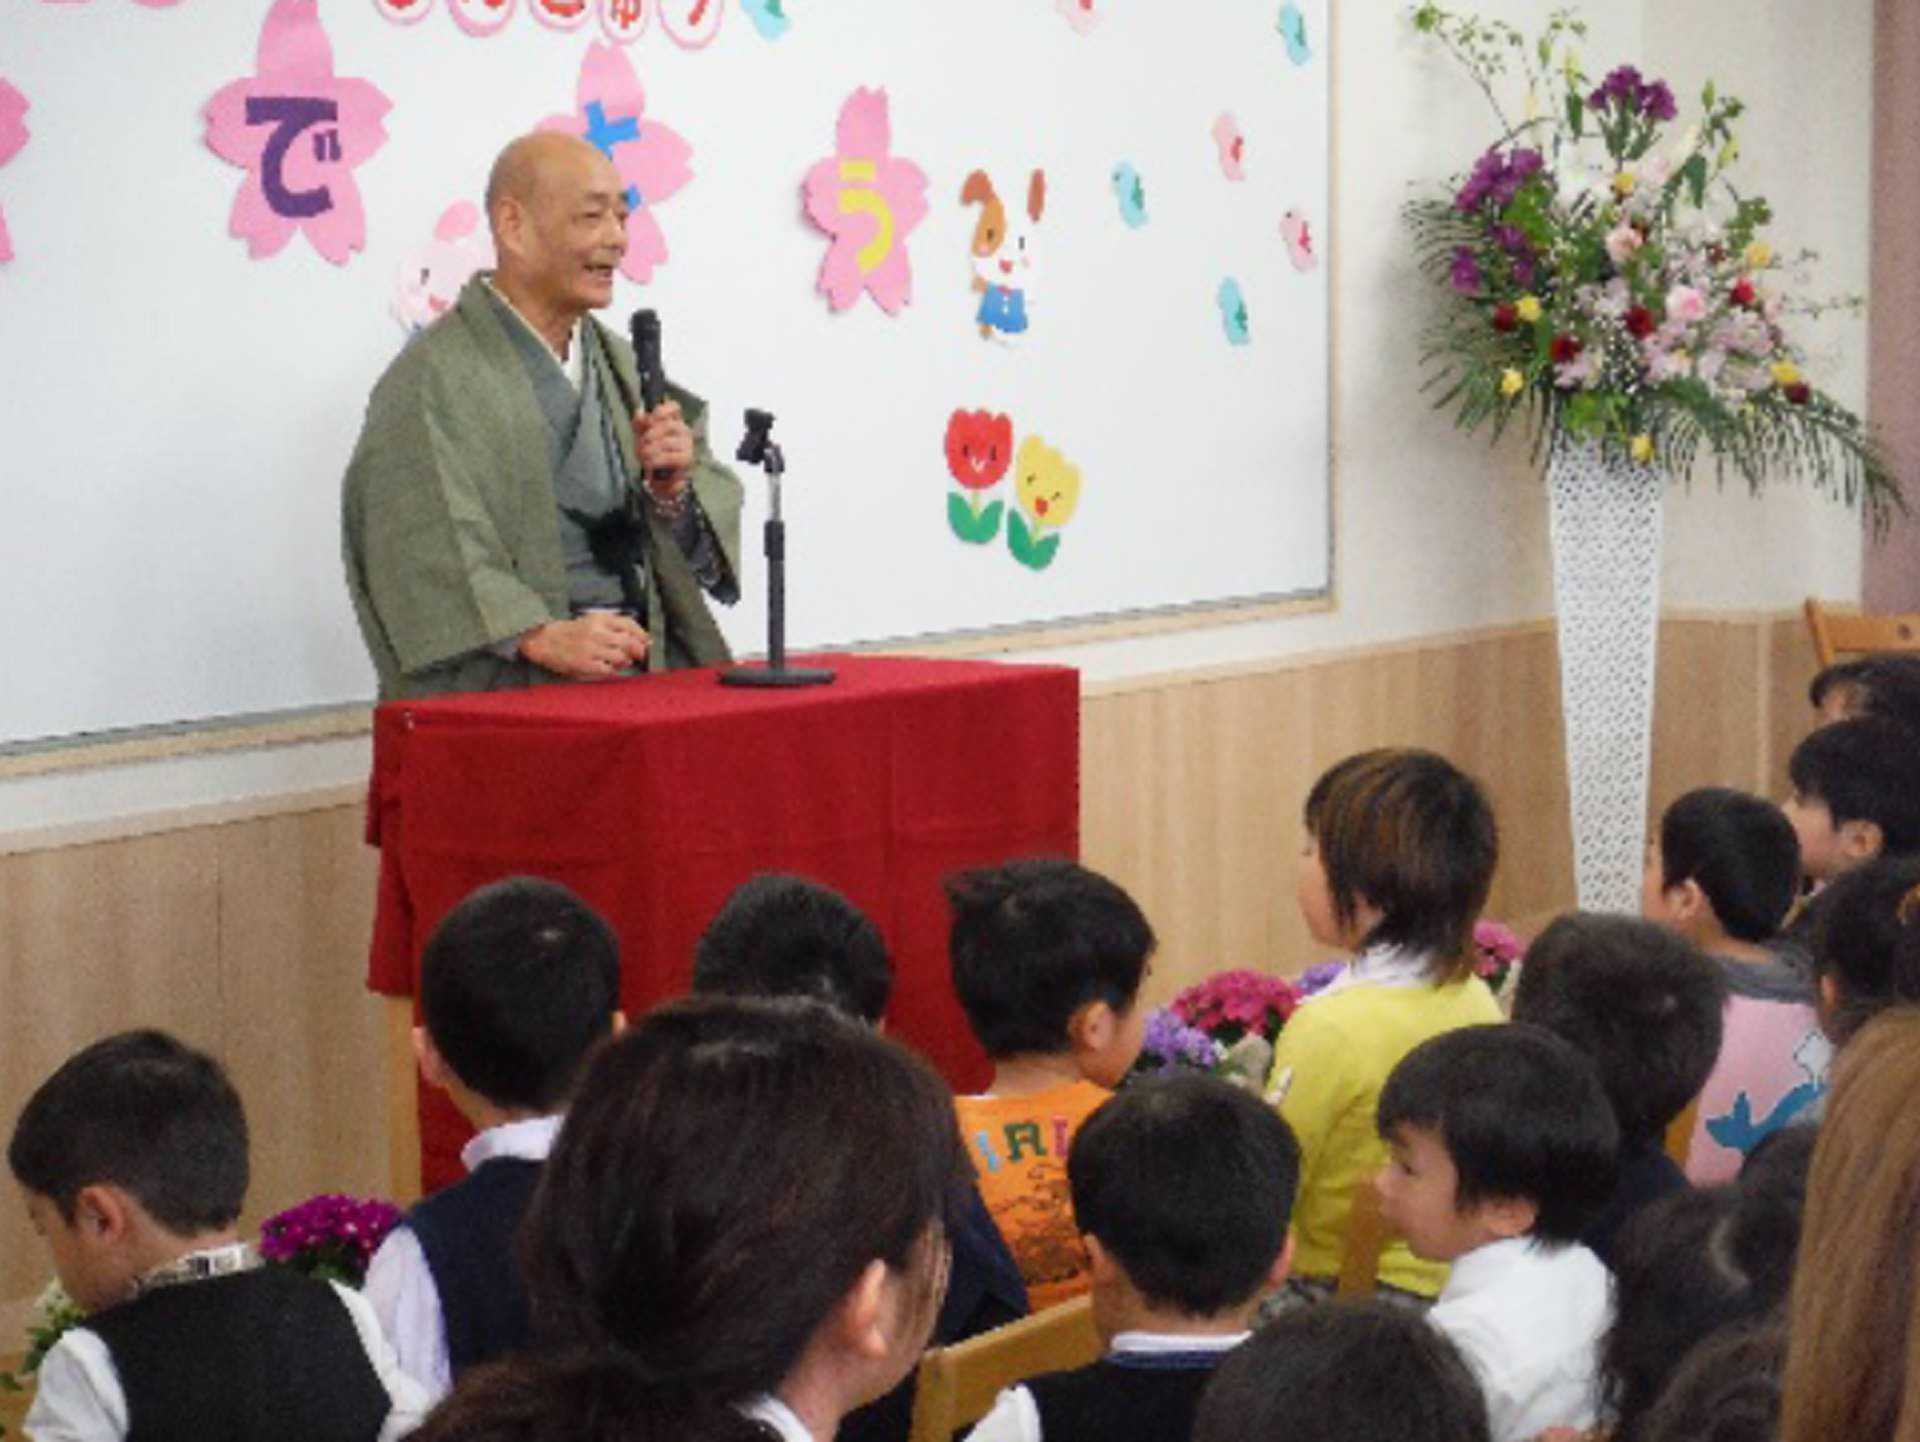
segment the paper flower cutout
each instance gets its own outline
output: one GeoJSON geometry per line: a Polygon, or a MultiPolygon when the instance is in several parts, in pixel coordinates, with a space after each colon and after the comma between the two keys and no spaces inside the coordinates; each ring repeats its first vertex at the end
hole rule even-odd
{"type": "Polygon", "coordinates": [[[1245,346],[1251,342],[1249,315],[1241,286],[1237,279],[1229,276],[1221,282],[1217,295],[1217,302],[1225,335],[1229,342],[1236,346],[1245,346]]]}
{"type": "MultiPolygon", "coordinates": [[[[140,4],[149,8],[165,8],[177,4],[180,0],[135,0],[140,4]]],[[[47,3],[63,4],[68,3],[75,3],[75,0],[47,0],[47,3]]]]}
{"type": "Polygon", "coordinates": [[[1238,182],[1245,179],[1244,163],[1245,140],[1237,119],[1230,111],[1218,116],[1211,132],[1218,148],[1219,162],[1227,180],[1238,182]]]}
{"type": "Polygon", "coordinates": [[[1310,224],[1304,215],[1297,209],[1289,209],[1282,217],[1280,228],[1290,261],[1296,271],[1307,272],[1317,265],[1317,253],[1310,224]]]}
{"type": "Polygon", "coordinates": [[[1112,173],[1111,182],[1124,223],[1131,228],[1145,227],[1149,219],[1143,180],[1130,162],[1120,162],[1112,173]]]}
{"type": "Polygon", "coordinates": [[[1008,550],[1023,564],[1036,571],[1049,567],[1058,551],[1061,537],[1055,533],[1072,519],[1079,502],[1082,485],[1081,471],[1058,450],[1048,445],[1039,435],[1024,437],[1017,454],[1015,489],[1019,510],[1008,519],[1008,550]]]}
{"type": "Polygon", "coordinates": [[[225,161],[250,171],[230,212],[229,233],[247,240],[253,258],[275,255],[301,230],[322,256],[340,266],[365,245],[365,215],[353,171],[386,143],[382,120],[391,102],[369,81],[335,77],[331,45],[318,17],[318,0],[275,0],[264,21],[257,53],[257,75],[224,86],[204,108],[208,146],[225,161]]]}
{"type": "Polygon", "coordinates": [[[461,290],[474,273],[493,265],[491,240],[480,228],[480,211],[473,203],[461,201],[448,207],[438,221],[432,239],[415,248],[402,263],[389,310],[410,334],[430,324],[454,304],[461,290]]]}
{"type": "Polygon", "coordinates": [[[591,0],[527,0],[536,19],[545,27],[561,31],[571,31],[579,29],[591,16],[591,0]]]}
{"type": "Polygon", "coordinates": [[[424,18],[432,8],[432,0],[374,0],[375,10],[392,23],[410,25],[424,18]]]}
{"type": "Polygon", "coordinates": [[[782,38],[790,27],[790,18],[784,13],[783,0],[741,0],[742,7],[762,37],[770,41],[782,38]]]}
{"type": "Polygon", "coordinates": [[[648,283],[655,267],[669,259],[669,249],[655,209],[691,180],[691,146],[673,129],[645,116],[645,95],[623,50],[595,42],[583,61],[577,87],[577,109],[573,115],[548,117],[538,128],[581,136],[606,154],[627,186],[626,197],[629,206],[628,241],[621,272],[636,283],[648,283]]]}
{"type": "Polygon", "coordinates": [[[447,0],[454,19],[461,29],[471,36],[485,38],[500,32],[512,19],[517,0],[447,0]]]}
{"type": "Polygon", "coordinates": [[[632,44],[646,29],[651,14],[650,0],[596,0],[602,31],[610,42],[620,45],[632,44]]]}
{"type": "Polygon", "coordinates": [[[999,499],[987,502],[982,494],[1003,479],[1013,459],[1013,429],[1010,416],[983,411],[954,411],[950,417],[945,438],[945,451],[951,476],[962,489],[948,494],[948,516],[950,528],[959,539],[978,546],[994,540],[998,535],[1005,502],[999,499]]]}
{"type": "Polygon", "coordinates": [[[685,48],[700,48],[710,43],[717,35],[723,19],[725,0],[654,0],[659,9],[662,25],[675,42],[685,48]]]}
{"type": "Polygon", "coordinates": [[[1096,7],[1096,0],[1056,0],[1056,10],[1079,35],[1086,36],[1099,24],[1101,16],[1096,7]]]}
{"type": "Polygon", "coordinates": [[[854,92],[843,105],[837,123],[837,154],[813,165],[804,182],[805,210],[814,223],[834,238],[819,274],[818,288],[836,311],[851,308],[864,290],[891,316],[911,298],[911,271],[905,241],[927,215],[927,176],[916,164],[890,156],[891,139],[888,101],[885,90],[863,88],[854,92]]]}
{"type": "MultiPolygon", "coordinates": [[[[6,81],[0,79],[0,165],[4,164],[20,151],[29,140],[29,132],[23,120],[30,104],[21,93],[6,81]]],[[[0,262],[11,261],[14,253],[3,209],[0,209],[0,262]]]]}
{"type": "Polygon", "coordinates": [[[1298,67],[1308,63],[1312,56],[1312,50],[1307,31],[1305,18],[1297,4],[1287,3],[1282,5],[1276,27],[1283,37],[1290,61],[1298,67]]]}

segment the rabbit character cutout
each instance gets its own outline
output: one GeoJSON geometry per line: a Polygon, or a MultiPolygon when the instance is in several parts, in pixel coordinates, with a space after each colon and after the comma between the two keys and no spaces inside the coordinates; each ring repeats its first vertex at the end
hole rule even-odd
{"type": "Polygon", "coordinates": [[[972,239],[973,290],[981,296],[976,319],[982,338],[1010,342],[1030,329],[1027,296],[1034,261],[1034,231],[1043,216],[1046,189],[1044,173],[1037,169],[1030,175],[1024,216],[1010,218],[986,171],[976,170],[967,177],[962,193],[962,203],[982,206],[972,239]]]}

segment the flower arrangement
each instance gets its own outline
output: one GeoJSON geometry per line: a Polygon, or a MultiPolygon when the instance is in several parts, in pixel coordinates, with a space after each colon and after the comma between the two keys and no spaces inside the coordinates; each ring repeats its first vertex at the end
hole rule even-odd
{"type": "Polygon", "coordinates": [[[1180,1071],[1199,1071],[1246,1083],[1257,1089],[1264,1085],[1279,1033],[1300,1002],[1330,981],[1343,968],[1337,963],[1292,981],[1247,969],[1219,973],[1179,993],[1168,1006],[1149,1013],[1141,1053],[1132,1075],[1164,1075],[1180,1071]]]}
{"type": "Polygon", "coordinates": [[[1524,953],[1524,946],[1515,932],[1502,923],[1482,920],[1474,925],[1472,939],[1474,971],[1488,986],[1497,998],[1505,1001],[1524,953]]]}
{"type": "Polygon", "coordinates": [[[293,1268],[314,1277],[360,1287],[376,1249],[402,1217],[398,1208],[388,1201],[327,1194],[316,1196],[269,1218],[262,1226],[259,1251],[266,1260],[293,1268]]]}
{"type": "Polygon", "coordinates": [[[84,1320],[84,1312],[68,1294],[58,1279],[48,1283],[36,1301],[33,1316],[26,1329],[27,1346],[19,1370],[0,1372],[0,1391],[16,1393],[24,1391],[29,1380],[36,1375],[47,1355],[65,1332],[84,1320]]]}
{"type": "Polygon", "coordinates": [[[1858,416],[1814,385],[1789,325],[1850,302],[1820,302],[1800,294],[1811,252],[1783,253],[1765,235],[1773,213],[1765,199],[1736,191],[1727,175],[1740,151],[1734,125],[1745,107],[1707,84],[1698,120],[1673,137],[1680,106],[1668,84],[1621,65],[1596,84],[1584,73],[1571,43],[1587,33],[1574,11],[1557,10],[1534,41],[1515,27],[1422,3],[1410,7],[1411,22],[1463,66],[1493,108],[1502,133],[1443,196],[1418,198],[1405,209],[1423,274],[1444,287],[1445,310],[1425,333],[1422,357],[1434,402],[1468,432],[1491,420],[1495,438],[1523,412],[1536,446],[1585,441],[1685,480],[1704,445],[1722,478],[1730,467],[1756,491],[1772,476],[1806,481],[1864,503],[1877,530],[1903,505],[1886,454],[1858,416]],[[1495,85],[1517,66],[1525,86],[1525,111],[1516,122],[1500,104],[1495,85]]]}

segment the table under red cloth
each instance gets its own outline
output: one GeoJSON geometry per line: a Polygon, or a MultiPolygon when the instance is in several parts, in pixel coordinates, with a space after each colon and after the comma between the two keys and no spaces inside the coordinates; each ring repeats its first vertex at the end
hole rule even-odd
{"type": "MultiPolygon", "coordinates": [[[[419,950],[443,914],[477,886],[515,873],[545,876],[571,887],[609,919],[623,943],[623,1004],[630,1016],[687,990],[695,940],[732,890],[758,870],[794,871],[839,889],[871,916],[887,939],[897,972],[888,1030],[926,1054],[958,1090],[979,1090],[988,1067],[950,990],[942,877],[954,870],[1030,854],[1078,855],[1078,674],[1067,667],[835,655],[836,683],[793,691],[723,687],[709,670],[622,681],[388,703],[376,711],[367,839],[381,850],[379,892],[367,985],[378,994],[414,997],[419,950]]],[[[471,1131],[438,1091],[421,1090],[422,1177],[429,1190],[460,1176],[458,1150],[471,1131]]]]}

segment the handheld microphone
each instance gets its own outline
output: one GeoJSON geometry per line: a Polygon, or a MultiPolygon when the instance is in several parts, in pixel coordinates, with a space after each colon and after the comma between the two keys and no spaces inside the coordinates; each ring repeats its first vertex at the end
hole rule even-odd
{"type": "Polygon", "coordinates": [[[650,413],[661,405],[666,398],[665,381],[661,357],[661,326],[657,311],[642,308],[632,314],[630,332],[635,357],[643,409],[650,413]]]}

